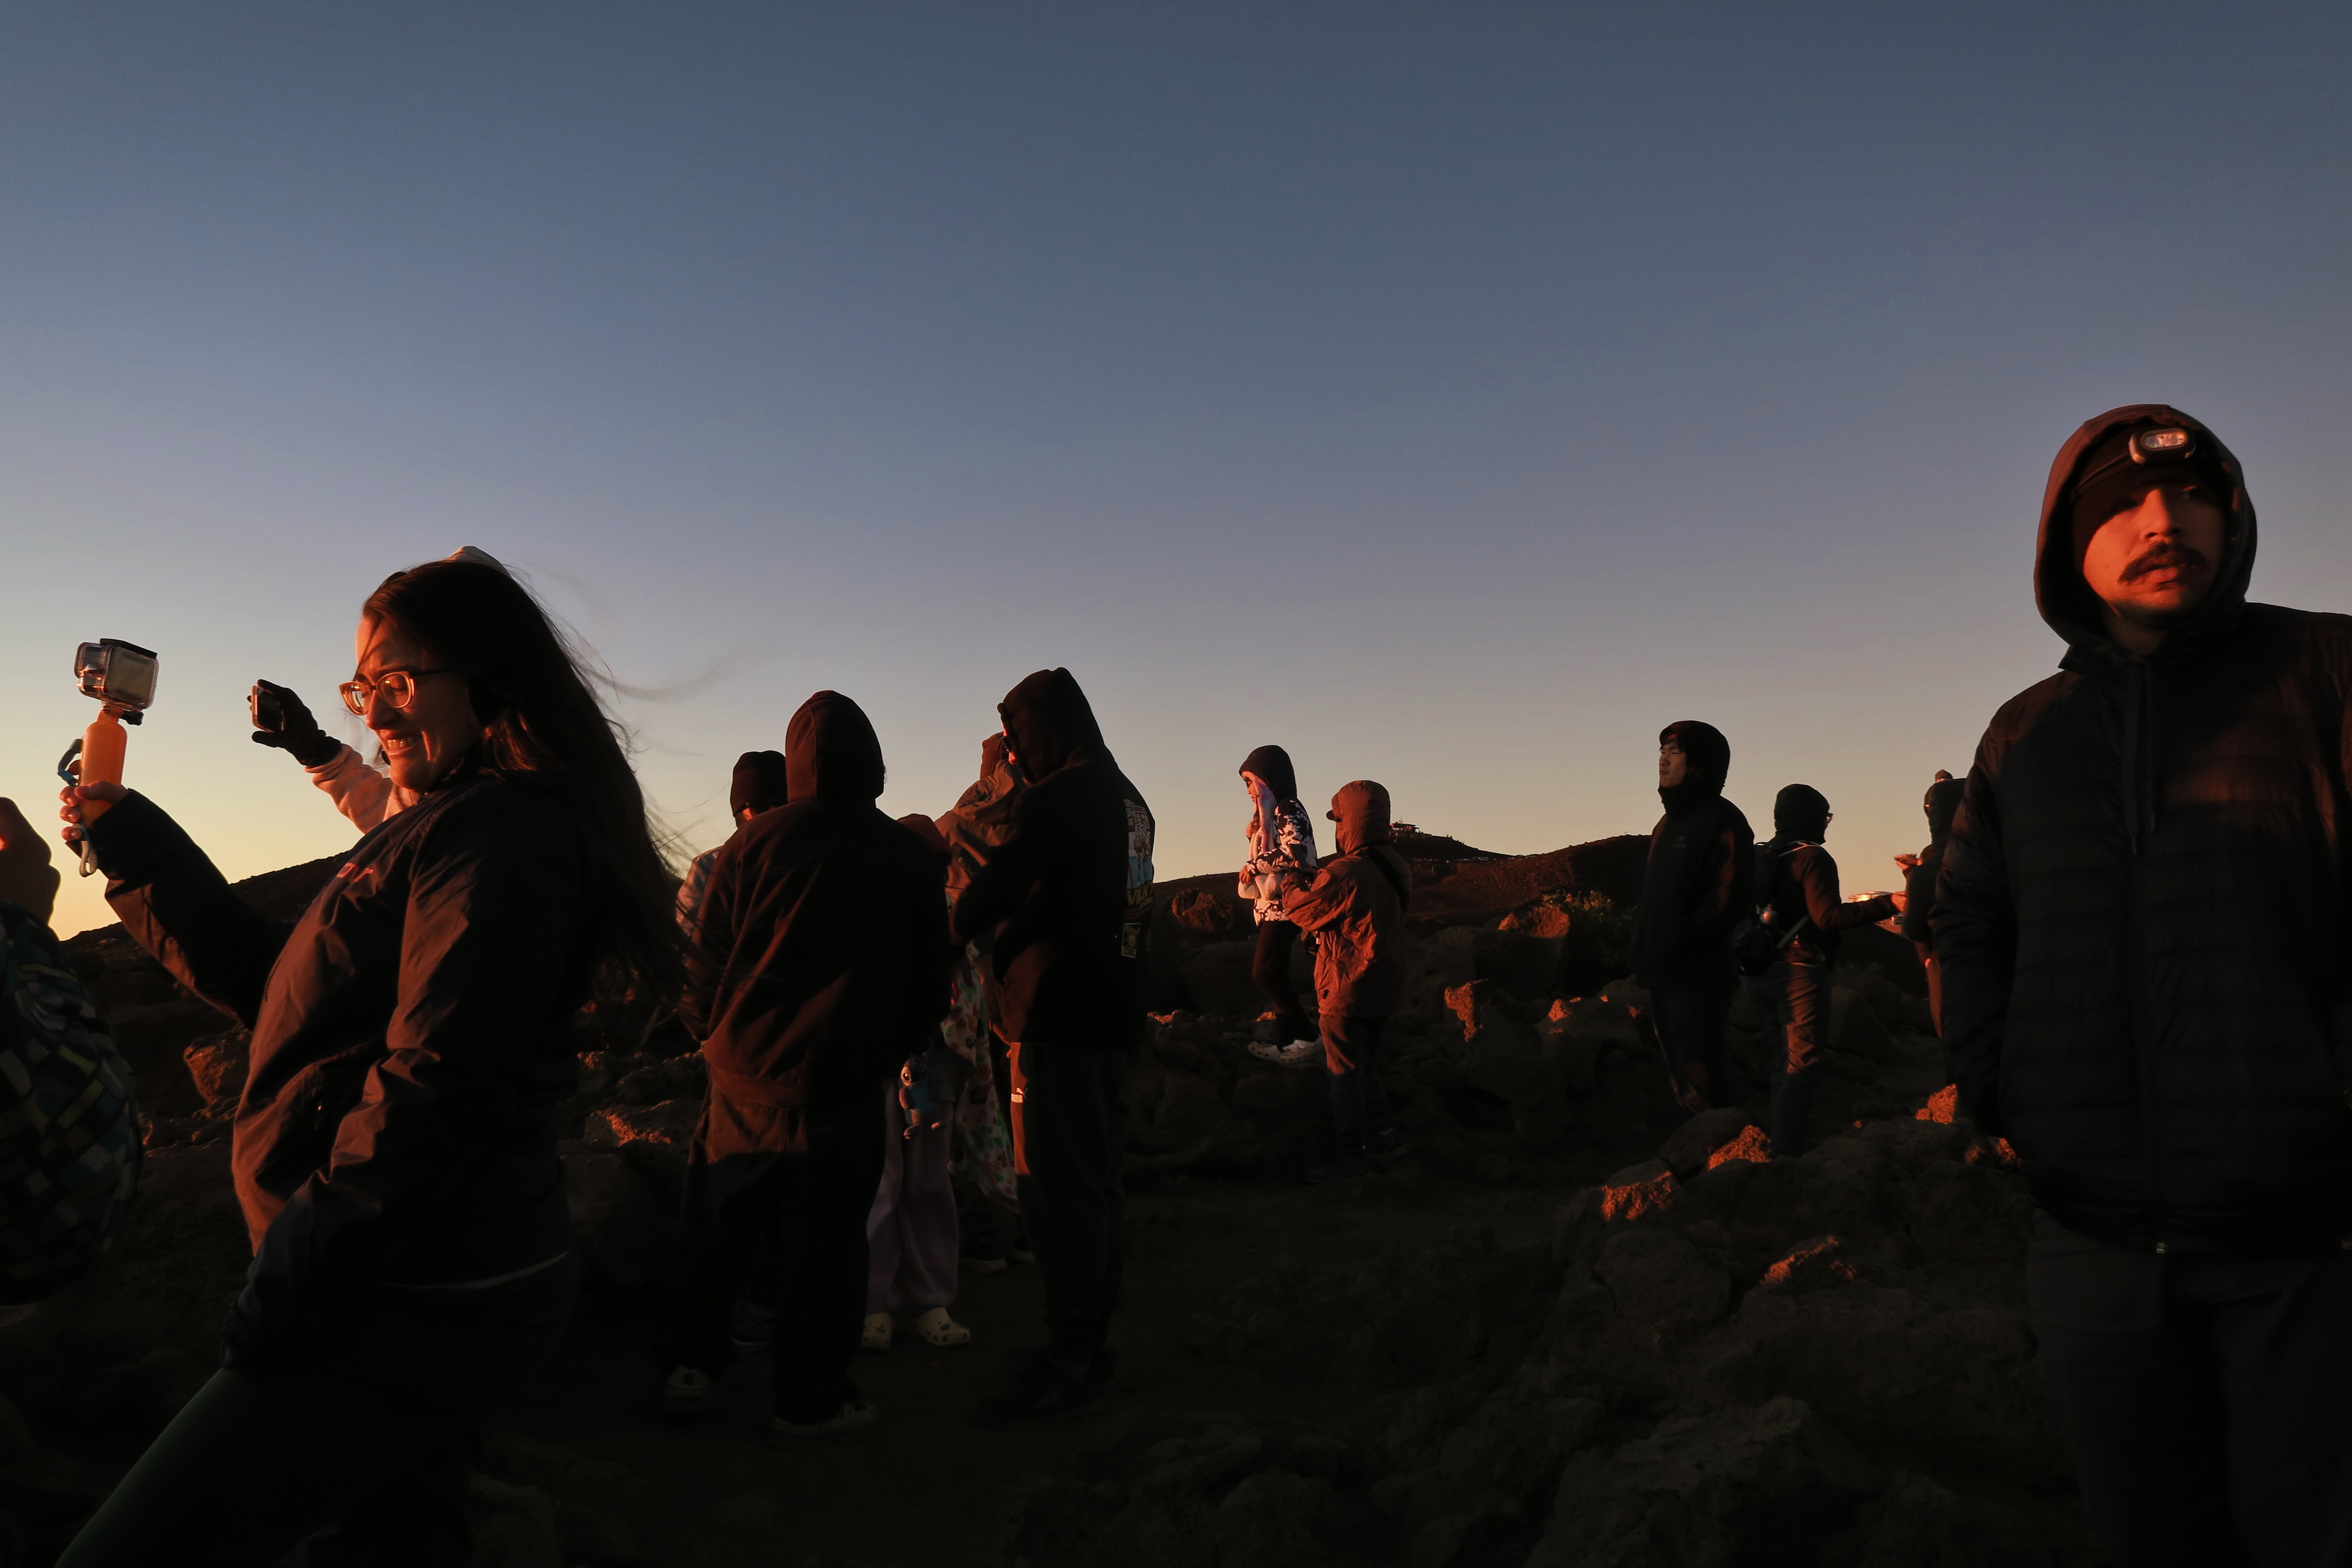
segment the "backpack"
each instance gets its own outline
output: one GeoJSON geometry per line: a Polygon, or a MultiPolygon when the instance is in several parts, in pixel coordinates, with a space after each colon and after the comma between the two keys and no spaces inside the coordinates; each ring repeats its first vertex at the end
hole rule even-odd
{"type": "Polygon", "coordinates": [[[106,1251],[126,1215],[136,1187],[142,1153],[131,1072],[76,975],[60,959],[51,932],[21,910],[0,911],[0,1104],[6,1108],[0,1119],[0,1303],[14,1305],[40,1300],[81,1275],[106,1251]]]}
{"type": "Polygon", "coordinates": [[[1751,977],[1761,975],[1780,961],[1787,946],[1811,924],[1810,916],[1801,916],[1784,931],[1770,923],[1770,897],[1788,854],[1800,845],[1780,845],[1777,840],[1756,846],[1756,872],[1754,881],[1756,911],[1742,921],[1732,934],[1733,955],[1741,974],[1751,977]]]}

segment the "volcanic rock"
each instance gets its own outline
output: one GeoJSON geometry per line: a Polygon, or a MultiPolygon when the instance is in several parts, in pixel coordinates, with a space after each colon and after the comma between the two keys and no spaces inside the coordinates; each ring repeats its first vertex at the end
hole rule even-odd
{"type": "Polygon", "coordinates": [[[1700,1111],[1671,1135],[1659,1149],[1659,1156],[1679,1177],[1686,1178],[1709,1166],[1716,1152],[1737,1140],[1748,1126],[1745,1110],[1732,1106],[1700,1111]]]}

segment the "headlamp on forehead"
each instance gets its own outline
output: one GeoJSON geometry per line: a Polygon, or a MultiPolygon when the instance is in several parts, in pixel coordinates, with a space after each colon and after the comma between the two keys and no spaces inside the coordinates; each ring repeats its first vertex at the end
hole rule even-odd
{"type": "Polygon", "coordinates": [[[2177,427],[2159,427],[2137,432],[2130,437],[2127,447],[2131,461],[2137,465],[2169,463],[2186,459],[2195,455],[2198,448],[2192,431],[2177,427]]]}

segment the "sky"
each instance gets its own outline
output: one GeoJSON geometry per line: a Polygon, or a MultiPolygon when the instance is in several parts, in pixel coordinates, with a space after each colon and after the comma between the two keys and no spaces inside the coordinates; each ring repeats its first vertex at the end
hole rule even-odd
{"type": "MultiPolygon", "coordinates": [[[[729,769],[820,688],[856,698],[883,739],[891,813],[943,811],[971,779],[1003,693],[1033,668],[1067,665],[1158,816],[1164,878],[1236,865],[1247,808],[1235,769],[1255,744],[1286,744],[1310,802],[1360,776],[1388,784],[1400,818],[1507,853],[1649,829],[1659,727],[1705,718],[1733,742],[1729,794],[1760,826],[1784,783],[1824,790],[1848,889],[1891,887],[1934,769],[1961,771],[1998,704],[2051,671],[2062,649],[2031,603],[2032,532],[2050,458],[2078,422],[2118,403],[2166,401],[2202,417],[2240,454],[2264,523],[2254,596],[2320,610],[2352,604],[2336,467],[2352,409],[2352,10],[2155,4],[1956,7],[1312,4],[437,5],[0,5],[0,795],[47,804],[55,758],[94,712],[68,673],[76,643],[116,636],[162,653],[161,690],[127,770],[235,878],[340,851],[355,837],[286,756],[249,743],[244,693],[267,676],[331,709],[360,602],[388,572],[473,543],[510,563],[640,698],[620,700],[652,800],[687,851],[723,839],[729,769]]],[[[68,879],[60,931],[104,921],[100,881],[68,879]]]]}

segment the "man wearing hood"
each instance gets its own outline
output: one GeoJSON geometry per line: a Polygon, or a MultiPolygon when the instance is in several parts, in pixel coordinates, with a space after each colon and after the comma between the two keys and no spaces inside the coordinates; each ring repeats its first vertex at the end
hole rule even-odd
{"type": "Polygon", "coordinates": [[[1121,1091],[1142,1032],[1140,952],[1151,901],[1154,822],[1147,805],[1109,753],[1086,697],[1066,668],[1025,678],[1000,705],[1008,755],[1030,783],[1014,803],[1011,832],[972,875],[953,910],[958,940],[996,932],[986,961],[996,987],[997,1029],[1009,1043],[1015,1159],[1025,1230],[1045,1285],[1050,1344],[1043,1354],[1017,1359],[1014,1387],[982,1402],[975,1416],[991,1426],[1083,1409],[1099,1401],[1113,1369],[1108,1330],[1120,1288],[1124,1201],[1118,1175],[1126,1130],[1121,1091]]]}
{"type": "MultiPolygon", "coordinates": [[[[730,818],[739,828],[756,815],[788,803],[788,784],[784,755],[769,750],[742,752],[732,770],[730,793],[730,818]]],[[[699,941],[700,913],[722,845],[693,858],[680,883],[677,903],[677,917],[682,935],[690,947],[699,941]]]]}
{"type": "Polygon", "coordinates": [[[859,1431],[877,1418],[846,1375],[864,1325],[868,1257],[866,1222],[883,1168],[885,1084],[947,1009],[948,952],[941,859],[923,838],[877,810],[885,763],[871,722],[851,700],[831,691],[815,693],[791,719],[785,757],[790,803],[752,816],[719,852],[701,912],[701,940],[688,953],[689,982],[679,1016],[701,1044],[709,1083],[689,1158],[667,1357],[666,1408],[687,1415],[709,1408],[716,1379],[732,1359],[727,1320],[752,1245],[763,1231],[772,1237],[782,1268],[773,1330],[774,1437],[787,1439],[859,1431]]]}
{"type": "Polygon", "coordinates": [[[1924,797],[1923,807],[1930,830],[1930,840],[1917,856],[1896,856],[1897,866],[1905,871],[1906,899],[1902,920],[1903,934],[1913,942],[1920,957],[1927,984],[1931,1016],[1940,1033],[1942,1011],[1941,968],[1934,949],[1935,888],[1952,826],[1966,784],[1939,769],[1924,797]]]}
{"type": "Polygon", "coordinates": [[[1389,1119],[1388,1100],[1377,1067],[1384,1024],[1402,1007],[1404,996],[1403,924],[1411,892],[1411,867],[1391,846],[1390,793],[1376,782],[1359,780],[1341,787],[1327,815],[1337,826],[1338,856],[1320,868],[1311,886],[1291,888],[1281,900],[1286,917],[1318,935],[1315,981],[1339,1154],[1338,1163],[1312,1173],[1312,1179],[1335,1180],[1364,1174],[1374,1160],[1391,1161],[1404,1151],[1389,1119]]]}
{"type": "Polygon", "coordinates": [[[1632,942],[1635,982],[1652,993],[1652,1016],[1682,1086],[1685,1107],[1695,1111],[1727,1099],[1723,1054],[1724,1033],[1738,975],[1731,942],[1733,928],[1752,911],[1753,836],[1744,814],[1722,795],[1730,761],[1728,742],[1718,730],[1698,721],[1668,724],[1659,735],[1658,791],[1665,812],[1654,829],[1632,942]]]}
{"type": "Polygon", "coordinates": [[[2352,619],[2246,602],[2257,529],[2240,462],[2206,426],[2167,405],[2119,407],[2082,426],[2053,462],[2042,507],[2035,586],[2042,617],[2068,646],[2058,673],[2006,703],[1982,738],[1945,856],[1935,913],[1948,1065],[1967,1116],[2015,1148],[2038,1206],[2027,1277],[2032,1324],[2096,1537],[2116,1563],[2340,1563],[2352,1559],[2352,1004],[2347,993],[2347,822],[2352,822],[2352,619]]]}

